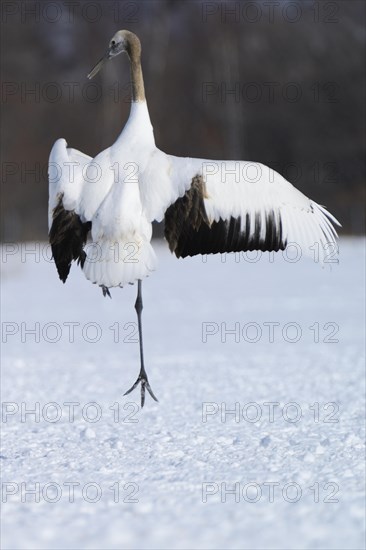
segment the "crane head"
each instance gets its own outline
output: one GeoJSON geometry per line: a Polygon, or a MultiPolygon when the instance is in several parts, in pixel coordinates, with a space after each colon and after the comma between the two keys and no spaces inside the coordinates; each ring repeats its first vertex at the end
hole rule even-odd
{"type": "Polygon", "coordinates": [[[87,76],[91,80],[99,71],[105,62],[122,53],[125,52],[129,55],[130,59],[137,57],[139,58],[141,54],[141,46],[138,37],[132,32],[125,30],[121,30],[116,32],[110,41],[108,48],[104,55],[97,63],[87,76]]]}

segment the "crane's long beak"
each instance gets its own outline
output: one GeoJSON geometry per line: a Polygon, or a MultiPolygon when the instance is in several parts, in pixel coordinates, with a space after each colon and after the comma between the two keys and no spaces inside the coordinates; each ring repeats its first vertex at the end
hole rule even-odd
{"type": "Polygon", "coordinates": [[[100,59],[94,67],[87,76],[88,79],[92,79],[99,71],[105,62],[111,58],[111,53],[110,49],[108,49],[104,56],[100,59]]]}

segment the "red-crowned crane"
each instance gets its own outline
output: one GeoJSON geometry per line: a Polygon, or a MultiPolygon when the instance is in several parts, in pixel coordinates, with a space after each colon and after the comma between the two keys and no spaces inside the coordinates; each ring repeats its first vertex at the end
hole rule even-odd
{"type": "Polygon", "coordinates": [[[155,269],[156,259],[151,243],[153,220],[165,221],[165,236],[171,250],[178,258],[203,254],[258,250],[265,251],[284,250],[289,242],[296,242],[305,253],[310,253],[310,247],[317,243],[324,258],[325,247],[330,244],[334,245],[337,234],[332,223],[339,225],[336,219],[320,205],[309,199],[273,170],[259,163],[181,158],[165,154],[156,147],[145,96],[141,62],[141,46],[137,35],[123,29],[114,35],[105,54],[87,77],[95,76],[105,61],[125,52],[129,55],[131,69],[132,97],[130,116],[122,132],[112,146],[98,154],[94,159],[68,146],[64,139],[57,139],[50,154],[49,169],[49,235],[53,255],[60,279],[65,283],[73,260],[79,263],[87,279],[101,287],[104,295],[109,295],[109,289],[138,281],[136,308],[138,322],[140,353],[140,371],[137,380],[125,395],[141,384],[141,407],[145,400],[145,388],[157,400],[149,384],[144,364],[141,317],[142,307],[141,280],[155,269]],[[84,250],[89,232],[93,243],[84,250]]]}

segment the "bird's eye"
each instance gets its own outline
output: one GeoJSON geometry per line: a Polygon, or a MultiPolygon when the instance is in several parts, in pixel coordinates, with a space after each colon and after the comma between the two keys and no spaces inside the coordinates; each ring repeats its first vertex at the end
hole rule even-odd
{"type": "Polygon", "coordinates": [[[115,46],[116,44],[116,43],[113,39],[111,42],[111,46],[115,46]]]}

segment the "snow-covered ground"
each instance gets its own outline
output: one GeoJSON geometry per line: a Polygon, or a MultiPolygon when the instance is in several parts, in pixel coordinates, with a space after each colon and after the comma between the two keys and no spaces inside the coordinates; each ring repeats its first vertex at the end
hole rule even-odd
{"type": "Polygon", "coordinates": [[[3,247],[2,384],[2,548],[7,549],[355,549],[364,548],[364,239],[342,239],[339,266],[322,269],[311,260],[285,261],[280,254],[253,262],[253,255],[176,260],[160,242],[154,244],[159,258],[159,270],[143,283],[144,305],[143,322],[146,365],[152,387],[160,402],[155,404],[148,395],[143,411],[139,409],[139,392],[122,396],[138,376],[139,363],[134,304],[136,287],[113,290],[111,301],[86,280],[75,265],[66,286],[59,281],[45,245],[18,245],[3,247]]]}

